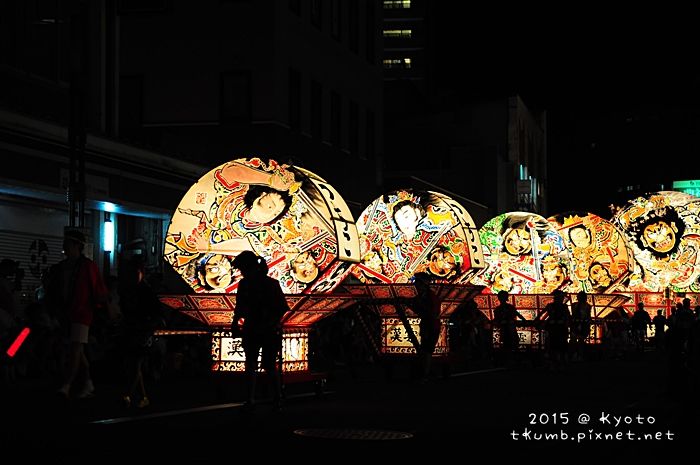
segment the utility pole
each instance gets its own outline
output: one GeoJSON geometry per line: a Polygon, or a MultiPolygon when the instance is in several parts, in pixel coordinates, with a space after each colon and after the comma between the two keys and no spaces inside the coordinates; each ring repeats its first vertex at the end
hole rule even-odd
{"type": "Polygon", "coordinates": [[[70,159],[68,195],[69,209],[69,226],[76,227],[76,221],[79,228],[85,228],[85,154],[86,132],[85,126],[87,69],[87,43],[88,7],[85,2],[77,2],[75,11],[71,14],[69,27],[70,31],[69,49],[70,67],[69,114],[68,140],[70,159]]]}

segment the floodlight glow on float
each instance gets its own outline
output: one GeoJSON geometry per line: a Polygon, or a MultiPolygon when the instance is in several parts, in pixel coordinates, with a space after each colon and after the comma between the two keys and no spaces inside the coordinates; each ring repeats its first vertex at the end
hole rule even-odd
{"type": "Polygon", "coordinates": [[[353,268],[352,273],[363,283],[406,283],[416,272],[428,272],[433,282],[454,283],[465,282],[484,267],[484,261],[476,227],[467,210],[450,197],[436,192],[405,189],[390,192],[375,200],[363,211],[358,220],[358,230],[360,241],[361,262],[353,268]]]}
{"type": "Polygon", "coordinates": [[[585,212],[568,212],[551,216],[548,220],[562,237],[572,257],[572,268],[570,273],[571,283],[565,288],[569,292],[577,292],[582,290],[588,293],[608,293],[625,288],[625,284],[635,268],[634,256],[626,238],[612,223],[594,214],[585,212]]]}
{"type": "Polygon", "coordinates": [[[668,288],[676,292],[700,292],[700,219],[700,199],[684,193],[671,191],[661,191],[640,196],[627,202],[615,215],[612,221],[626,236],[634,252],[634,256],[641,269],[631,277],[627,290],[645,292],[663,292],[668,288]]]}
{"type": "Polygon", "coordinates": [[[241,251],[250,250],[265,259],[271,276],[279,281],[291,310],[283,319],[284,370],[308,370],[308,328],[320,319],[354,302],[348,296],[329,294],[348,274],[352,265],[360,260],[357,230],[351,212],[338,192],[322,178],[304,169],[258,158],[236,160],[220,165],[204,175],[186,193],[172,217],[166,237],[164,258],[194,291],[192,295],[165,295],[160,297],[161,302],[213,328],[212,349],[213,369],[223,371],[243,371],[239,338],[232,338],[230,329],[240,275],[232,266],[232,261],[241,251]]]}
{"type": "Polygon", "coordinates": [[[549,294],[554,290],[563,288],[570,282],[571,257],[562,237],[546,219],[539,215],[527,212],[513,212],[502,214],[490,220],[480,229],[479,233],[487,269],[471,280],[472,283],[487,286],[494,293],[503,290],[513,294],[549,294]]]}

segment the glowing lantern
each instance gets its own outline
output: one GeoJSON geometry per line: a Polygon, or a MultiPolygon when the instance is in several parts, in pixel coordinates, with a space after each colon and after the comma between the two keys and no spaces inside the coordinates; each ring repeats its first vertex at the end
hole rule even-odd
{"type": "Polygon", "coordinates": [[[570,281],[571,259],[563,239],[550,223],[540,215],[524,212],[513,212],[499,215],[485,224],[479,231],[485,259],[489,267],[473,279],[472,283],[489,287],[494,293],[503,290],[516,294],[530,293],[535,294],[548,294],[555,290],[564,288],[570,281]]]}
{"type": "Polygon", "coordinates": [[[661,292],[670,287],[677,292],[700,292],[698,280],[700,276],[700,199],[687,194],[670,191],[662,191],[638,197],[630,201],[615,214],[613,221],[627,237],[633,249],[635,258],[643,270],[633,275],[628,286],[629,291],[661,292]]]}
{"type": "Polygon", "coordinates": [[[190,286],[198,293],[230,293],[235,291],[240,276],[231,266],[232,259],[243,250],[251,250],[267,260],[270,276],[279,280],[285,293],[329,292],[341,281],[349,270],[351,263],[359,261],[359,246],[356,227],[350,211],[338,192],[322,178],[301,168],[278,164],[274,161],[265,162],[258,158],[235,160],[219,166],[206,174],[185,194],[172,218],[166,239],[165,258],[190,286]]]}
{"type": "Polygon", "coordinates": [[[461,205],[446,195],[427,191],[398,190],[384,195],[373,202],[363,211],[357,223],[360,240],[361,262],[353,267],[353,274],[364,283],[407,283],[416,272],[426,272],[430,274],[433,282],[455,283],[464,282],[485,266],[476,228],[469,214],[461,205]]]}
{"type": "Polygon", "coordinates": [[[625,236],[610,222],[592,213],[570,212],[552,216],[548,220],[556,229],[562,237],[572,257],[572,267],[570,275],[572,282],[566,289],[570,292],[577,292],[583,290],[588,293],[607,293],[623,288],[626,282],[634,270],[634,257],[625,236]]]}

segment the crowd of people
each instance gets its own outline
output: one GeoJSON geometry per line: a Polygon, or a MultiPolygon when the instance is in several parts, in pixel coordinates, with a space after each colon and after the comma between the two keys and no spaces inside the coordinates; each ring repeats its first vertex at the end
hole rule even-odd
{"type": "Polygon", "coordinates": [[[604,358],[621,360],[640,357],[642,353],[654,351],[661,354],[668,362],[669,385],[686,385],[688,377],[699,372],[700,362],[700,306],[691,309],[691,300],[686,297],[678,302],[667,317],[663,309],[658,309],[652,319],[642,302],[638,302],[634,312],[630,312],[621,305],[607,310],[601,317],[596,316],[587,294],[582,291],[578,293],[574,302],[566,303],[566,294],[560,291],[553,291],[551,301],[531,319],[525,318],[513,303],[515,297],[502,290],[497,296],[500,303],[493,309],[493,317],[489,318],[473,301],[464,302],[452,315],[450,321],[450,349],[467,361],[482,360],[498,365],[508,365],[521,362],[528,358],[538,364],[544,364],[553,371],[560,371],[570,362],[604,358]]]}
{"type": "MultiPolygon", "coordinates": [[[[20,309],[16,295],[21,286],[22,273],[16,262],[7,259],[0,262],[0,342],[7,348],[24,325],[34,333],[25,348],[11,359],[4,355],[0,382],[11,382],[18,376],[34,375],[50,377],[55,383],[55,392],[64,399],[81,399],[95,394],[91,363],[110,351],[118,361],[124,407],[147,407],[150,402],[146,383],[163,364],[164,342],[154,337],[154,329],[165,327],[171,315],[157,300],[157,290],[149,283],[144,262],[136,257],[123,261],[119,278],[108,276],[105,284],[95,264],[83,254],[85,238],[78,230],[67,230],[63,246],[66,259],[49,269],[43,278],[38,300],[25,309],[20,309]]],[[[672,384],[682,383],[687,373],[696,372],[700,355],[700,306],[692,310],[690,298],[683,298],[667,317],[661,309],[652,319],[641,301],[632,315],[622,306],[613,308],[602,318],[597,317],[586,293],[578,292],[575,302],[566,303],[567,295],[557,289],[551,294],[552,300],[533,317],[526,318],[515,305],[517,299],[506,291],[497,292],[498,304],[489,316],[471,300],[464,301],[450,317],[448,337],[451,355],[461,356],[463,360],[509,365],[524,360],[524,353],[537,353],[553,371],[561,371],[568,362],[584,360],[595,354],[617,359],[649,350],[663,351],[668,357],[672,384]],[[532,333],[526,345],[522,331],[526,328],[532,333]]],[[[248,405],[254,406],[258,351],[262,348],[262,364],[273,382],[275,407],[281,407],[278,357],[281,344],[281,319],[288,308],[279,282],[267,276],[266,261],[249,250],[229,263],[245,276],[240,285],[232,331],[243,336],[248,380],[248,405]]],[[[376,361],[377,341],[363,342],[381,323],[366,302],[326,320],[312,331],[311,368],[329,369],[336,363],[351,365],[376,361]]],[[[424,380],[435,373],[431,364],[441,330],[440,301],[430,287],[431,276],[423,271],[414,274],[415,297],[393,302],[416,352],[416,378],[424,380]],[[416,335],[407,320],[406,308],[421,321],[416,335]]],[[[202,370],[210,369],[205,360],[201,360],[202,370]]]]}
{"type": "Polygon", "coordinates": [[[121,386],[121,400],[125,407],[146,407],[150,403],[146,388],[146,379],[157,379],[167,368],[167,341],[153,336],[155,330],[167,327],[169,321],[178,318],[158,301],[157,274],[152,277],[153,284],[149,283],[145,261],[138,256],[122,257],[119,277],[102,275],[95,263],[84,254],[86,238],[79,229],[67,229],[64,234],[63,247],[65,259],[49,268],[42,276],[40,287],[34,291],[35,299],[26,306],[22,306],[23,274],[18,262],[4,258],[0,264],[0,346],[4,350],[0,360],[0,385],[14,383],[23,378],[35,379],[48,386],[59,399],[70,401],[88,398],[96,394],[95,370],[100,378],[121,386]],[[11,355],[5,352],[21,332],[28,335],[11,355]]]}

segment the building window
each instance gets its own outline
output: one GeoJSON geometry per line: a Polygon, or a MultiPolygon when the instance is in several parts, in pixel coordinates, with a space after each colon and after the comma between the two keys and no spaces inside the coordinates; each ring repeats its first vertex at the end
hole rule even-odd
{"type": "Polygon", "coordinates": [[[322,140],[323,136],[323,102],[322,85],[318,82],[314,80],[311,80],[310,85],[310,95],[311,99],[310,104],[310,132],[313,138],[320,140],[322,140]]]}
{"type": "Polygon", "coordinates": [[[391,30],[383,30],[383,34],[384,38],[412,38],[412,29],[400,29],[402,30],[394,29],[391,30]]]}
{"type": "Polygon", "coordinates": [[[245,71],[234,71],[221,73],[221,90],[220,99],[221,105],[220,118],[222,122],[250,122],[251,111],[250,73],[245,71]]]}
{"type": "Polygon", "coordinates": [[[331,144],[339,148],[340,148],[341,144],[341,99],[340,95],[336,92],[331,92],[331,125],[330,138],[331,144]]]}
{"type": "Polygon", "coordinates": [[[322,30],[322,4],[321,0],[310,0],[310,16],[312,25],[316,27],[317,29],[322,30]]]}
{"type": "Polygon", "coordinates": [[[385,69],[411,69],[412,65],[412,59],[408,57],[403,58],[385,59],[383,61],[383,65],[385,69]]]}
{"type": "Polygon", "coordinates": [[[407,9],[411,8],[411,0],[383,0],[383,9],[407,9]]]}
{"type": "Polygon", "coordinates": [[[352,52],[357,53],[359,48],[359,9],[358,0],[350,0],[349,4],[348,17],[348,36],[349,48],[352,52]]]}
{"type": "Polygon", "coordinates": [[[348,148],[351,153],[357,155],[359,146],[359,117],[358,104],[353,101],[349,101],[349,113],[348,136],[348,148]]]}
{"type": "Polygon", "coordinates": [[[292,131],[299,131],[301,126],[301,79],[299,71],[291,68],[289,70],[288,96],[289,100],[289,126],[292,131]]]}

